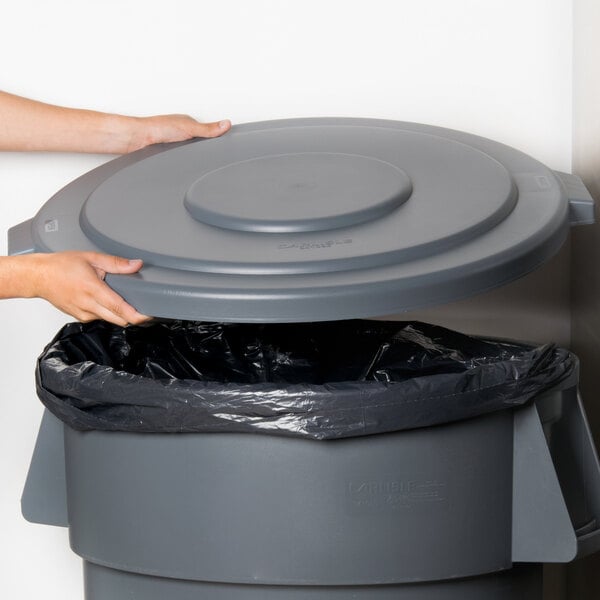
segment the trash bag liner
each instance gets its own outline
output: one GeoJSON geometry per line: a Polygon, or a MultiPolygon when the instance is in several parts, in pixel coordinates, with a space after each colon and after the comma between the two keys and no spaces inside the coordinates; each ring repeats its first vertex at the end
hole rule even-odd
{"type": "Polygon", "coordinates": [[[420,322],[348,321],[292,324],[232,324],[182,321],[153,322],[146,326],[118,327],[101,321],[67,324],[39,357],[36,378],[39,398],[52,413],[73,429],[154,433],[227,432],[263,433],[317,439],[336,439],[404,430],[450,422],[521,405],[548,389],[577,384],[578,360],[572,353],[550,344],[539,346],[478,338],[420,322]]]}

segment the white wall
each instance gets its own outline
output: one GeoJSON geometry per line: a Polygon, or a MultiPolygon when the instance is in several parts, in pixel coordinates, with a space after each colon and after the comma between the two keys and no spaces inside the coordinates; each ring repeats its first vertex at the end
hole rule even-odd
{"type": "MultiPolygon", "coordinates": [[[[95,2],[22,0],[3,4],[0,16],[0,89],[57,103],[139,114],[186,112],[207,120],[229,117],[235,122],[282,117],[325,115],[384,117],[424,122],[467,130],[516,146],[555,168],[569,171],[571,155],[571,0],[296,0],[292,1],[242,0],[185,1],[129,0],[95,2]]],[[[46,600],[82,597],[79,561],[68,551],[66,531],[26,524],[19,514],[19,499],[42,410],[35,396],[33,374],[35,358],[65,318],[39,301],[7,301],[0,304],[0,424],[0,598],[33,598],[42,594],[46,600]]],[[[0,154],[0,251],[5,253],[5,229],[33,215],[38,207],[61,186],[107,158],[95,156],[53,155],[0,154]]]]}

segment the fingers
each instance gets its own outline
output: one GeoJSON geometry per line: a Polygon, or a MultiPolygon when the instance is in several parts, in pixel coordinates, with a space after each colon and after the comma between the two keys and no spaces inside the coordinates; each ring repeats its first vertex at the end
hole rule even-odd
{"type": "Polygon", "coordinates": [[[126,327],[130,325],[139,325],[150,320],[150,318],[144,315],[139,314],[131,306],[126,304],[122,307],[111,306],[111,308],[107,308],[99,304],[98,304],[93,311],[94,319],[100,319],[112,323],[121,327],[126,327]],[[126,313],[127,316],[122,316],[121,313],[126,313]]]}
{"type": "Polygon", "coordinates": [[[139,259],[127,259],[115,256],[98,253],[88,253],[88,258],[91,266],[104,273],[123,274],[131,274],[140,270],[143,265],[143,261],[139,259]]]}
{"type": "Polygon", "coordinates": [[[97,315],[96,318],[100,318],[121,326],[126,326],[130,324],[138,325],[149,320],[149,317],[140,313],[104,283],[101,283],[98,292],[94,294],[96,305],[92,311],[97,315]]]}
{"type": "Polygon", "coordinates": [[[119,326],[138,325],[148,321],[151,318],[141,314],[137,311],[103,282],[97,279],[97,284],[88,290],[87,294],[78,298],[74,298],[74,304],[62,307],[63,310],[81,322],[87,322],[98,319],[104,320],[119,326]]]}
{"type": "Polygon", "coordinates": [[[187,140],[197,137],[204,138],[214,138],[222,135],[231,129],[231,122],[227,119],[216,122],[204,123],[198,121],[188,115],[182,114],[171,114],[137,118],[133,120],[134,126],[128,134],[126,143],[120,145],[116,152],[131,152],[151,144],[175,142],[187,140]]]}
{"type": "Polygon", "coordinates": [[[150,320],[150,317],[141,314],[123,300],[112,304],[108,307],[98,303],[88,311],[86,311],[90,318],[78,319],[84,321],[99,319],[109,322],[121,327],[125,327],[129,325],[139,325],[150,320]]]}
{"type": "Polygon", "coordinates": [[[99,278],[90,291],[90,296],[93,300],[93,306],[87,310],[99,318],[120,326],[126,326],[130,324],[140,324],[149,320],[147,316],[141,314],[102,281],[105,273],[120,274],[130,274],[138,271],[144,263],[138,259],[130,260],[120,257],[96,253],[89,253],[88,258],[90,264],[98,274],[99,278]]]}
{"type": "Polygon", "coordinates": [[[228,119],[217,122],[209,123],[204,123],[194,122],[191,132],[194,137],[213,138],[225,134],[231,127],[231,123],[228,119]]]}
{"type": "Polygon", "coordinates": [[[36,280],[35,295],[46,299],[60,310],[83,322],[99,319],[105,320],[120,326],[131,324],[141,324],[150,318],[141,314],[107,285],[103,280],[106,273],[129,274],[137,272],[142,266],[142,260],[129,260],[119,257],[99,253],[70,251],[44,255],[35,258],[31,277],[36,280]]]}

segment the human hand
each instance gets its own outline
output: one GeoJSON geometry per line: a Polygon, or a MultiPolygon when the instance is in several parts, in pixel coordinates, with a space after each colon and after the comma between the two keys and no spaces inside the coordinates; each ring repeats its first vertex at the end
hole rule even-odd
{"type": "Polygon", "coordinates": [[[131,128],[131,135],[124,152],[130,152],[151,144],[182,141],[197,137],[212,138],[220,136],[228,131],[231,127],[231,122],[227,120],[209,123],[202,123],[187,115],[173,114],[147,117],[134,118],[134,124],[131,128]]]}
{"type": "Polygon", "coordinates": [[[102,319],[117,325],[139,324],[149,320],[147,316],[140,314],[103,281],[107,273],[129,274],[137,272],[142,266],[142,260],[131,260],[94,252],[85,252],[69,251],[49,254],[35,254],[21,257],[29,260],[29,272],[32,284],[31,295],[43,298],[52,303],[55,307],[81,321],[85,322],[97,319],[102,319]]]}

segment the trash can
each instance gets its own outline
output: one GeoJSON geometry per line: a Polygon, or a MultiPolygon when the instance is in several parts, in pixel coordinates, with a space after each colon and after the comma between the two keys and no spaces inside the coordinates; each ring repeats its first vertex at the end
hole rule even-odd
{"type": "MultiPolygon", "coordinates": [[[[578,177],[555,173],[518,151],[483,138],[423,125],[364,119],[303,119],[241,125],[222,138],[156,146],[113,161],[79,178],[48,201],[35,218],[9,231],[10,253],[90,248],[145,260],[144,270],[135,276],[108,276],[107,282],[143,313],[194,323],[155,323],[152,328],[175,361],[181,360],[177,346],[169,347],[175,331],[187,338],[194,327],[214,333],[225,322],[237,331],[286,332],[282,339],[305,340],[276,363],[294,374],[292,383],[270,370],[240,391],[248,373],[233,364],[231,381],[209,372],[166,382],[160,366],[151,378],[135,379],[133,398],[113,388],[105,367],[124,385],[154,362],[150,355],[129,371],[112,357],[95,363],[80,349],[59,359],[55,339],[39,362],[38,383],[42,399],[58,417],[45,414],[23,500],[24,515],[34,521],[69,526],[72,548],[84,559],[86,599],[342,598],[496,599],[541,597],[541,562],[566,562],[599,549],[600,481],[597,458],[576,388],[576,359],[566,351],[518,345],[506,360],[476,360],[454,375],[452,391],[440,391],[438,375],[424,371],[423,354],[397,379],[372,379],[401,328],[400,324],[355,380],[349,379],[353,352],[360,353],[364,319],[447,302],[499,287],[538,268],[563,245],[570,225],[593,222],[593,202],[578,177]],[[533,371],[554,365],[560,375],[537,386],[514,365],[521,353],[534,352],[533,371]],[[355,332],[326,345],[316,363],[305,359],[317,336],[333,330],[355,332]],[[319,379],[314,369],[343,356],[335,375],[319,379]],[[204,413],[203,427],[190,418],[194,407],[204,413]],[[354,423],[354,433],[339,435],[340,423],[354,423]],[[180,395],[177,409],[168,400],[170,391],[180,395]],[[101,391],[116,390],[108,407],[101,391]],[[127,413],[129,427],[113,425],[127,413]]],[[[60,335],[93,340],[103,326],[93,324],[60,335]]],[[[426,335],[413,323],[427,352],[435,352],[439,334],[426,335]]],[[[250,365],[264,349],[258,343],[243,346],[250,365]]],[[[138,332],[109,329],[108,344],[114,351],[116,338],[138,332]]],[[[453,356],[465,352],[473,340],[462,336],[453,356]]],[[[208,336],[205,355],[214,351],[215,338],[208,336]]]]}

